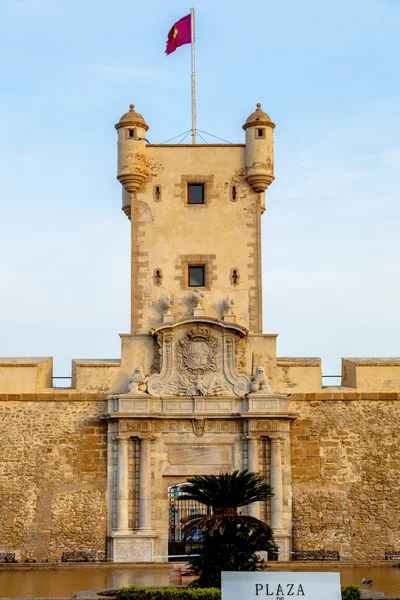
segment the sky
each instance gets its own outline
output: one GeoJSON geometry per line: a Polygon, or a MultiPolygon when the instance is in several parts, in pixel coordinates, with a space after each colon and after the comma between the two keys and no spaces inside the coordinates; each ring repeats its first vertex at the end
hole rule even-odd
{"type": "MultiPolygon", "coordinates": [[[[268,1],[198,0],[196,11],[197,127],[234,143],[244,143],[243,123],[259,101],[275,123],[275,180],[267,191],[267,209],[263,217],[263,312],[265,333],[278,333],[278,356],[320,356],[324,375],[340,374],[342,357],[400,356],[399,199],[400,129],[400,0],[272,0],[268,1]]],[[[182,47],[168,57],[164,53],[167,34],[173,23],[190,12],[191,6],[178,0],[142,2],[134,0],[0,0],[0,356],[54,356],[54,376],[70,376],[72,358],[120,358],[120,333],[129,333],[129,288],[130,224],[121,210],[121,188],[116,179],[116,123],[132,101],[149,124],[148,139],[157,144],[191,128],[190,45],[182,47]]]]}

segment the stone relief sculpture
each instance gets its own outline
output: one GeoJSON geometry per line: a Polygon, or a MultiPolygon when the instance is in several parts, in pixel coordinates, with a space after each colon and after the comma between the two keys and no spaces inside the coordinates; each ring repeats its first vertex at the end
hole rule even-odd
{"type": "Polygon", "coordinates": [[[177,367],[179,371],[191,373],[195,375],[202,375],[209,371],[217,372],[220,355],[219,343],[217,338],[213,337],[208,329],[204,327],[196,327],[190,331],[180,339],[177,345],[177,367]]]}
{"type": "Polygon", "coordinates": [[[193,396],[199,395],[202,396],[219,396],[224,394],[224,387],[220,385],[217,376],[212,377],[210,381],[205,382],[201,375],[196,375],[192,377],[179,377],[179,388],[178,395],[193,396]]]}
{"type": "Polygon", "coordinates": [[[233,333],[224,333],[201,324],[189,330],[185,329],[179,337],[179,329],[175,332],[163,332],[162,339],[161,371],[157,374],[151,375],[148,384],[148,392],[152,395],[199,396],[244,395],[250,391],[250,381],[248,377],[238,374],[236,368],[235,340],[237,336],[233,333]]]}
{"type": "Polygon", "coordinates": [[[133,374],[129,381],[128,386],[128,393],[133,394],[145,394],[147,391],[147,385],[148,377],[144,375],[143,366],[137,366],[134,370],[133,374]]]}
{"type": "Polygon", "coordinates": [[[265,370],[263,366],[257,366],[256,369],[256,373],[252,376],[251,380],[250,393],[256,393],[271,394],[271,388],[266,373],[265,375],[265,370]]]}
{"type": "Polygon", "coordinates": [[[192,420],[192,426],[193,432],[196,436],[200,436],[204,435],[206,426],[206,419],[204,418],[196,418],[192,420]]]}

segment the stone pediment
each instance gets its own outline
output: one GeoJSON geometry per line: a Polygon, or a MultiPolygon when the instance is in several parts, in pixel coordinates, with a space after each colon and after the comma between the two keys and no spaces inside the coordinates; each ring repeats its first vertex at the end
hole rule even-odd
{"type": "Polygon", "coordinates": [[[153,396],[221,396],[231,395],[242,396],[250,392],[250,379],[245,375],[238,373],[236,363],[236,354],[238,339],[247,335],[247,330],[243,327],[236,324],[225,323],[214,319],[204,318],[202,319],[189,319],[176,324],[159,326],[153,333],[159,346],[161,368],[159,374],[154,374],[149,377],[147,388],[149,393],[153,396]]]}

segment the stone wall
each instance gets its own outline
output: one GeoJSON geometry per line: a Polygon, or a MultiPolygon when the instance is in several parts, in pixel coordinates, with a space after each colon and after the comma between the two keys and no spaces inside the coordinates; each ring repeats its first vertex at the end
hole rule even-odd
{"type": "Polygon", "coordinates": [[[292,395],[290,408],[300,416],[292,425],[291,443],[293,498],[293,550],[329,549],[357,559],[374,554],[384,554],[385,550],[400,548],[399,476],[400,464],[400,393],[341,393],[338,389],[335,393],[305,394],[292,395]]]}
{"type": "MultiPolygon", "coordinates": [[[[359,559],[400,547],[399,485],[400,453],[400,393],[359,393],[337,390],[310,394],[291,394],[291,410],[300,416],[291,425],[291,448],[293,507],[293,550],[338,550],[345,557],[359,559]]],[[[19,561],[59,561],[63,552],[88,551],[105,552],[107,528],[107,497],[106,423],[99,418],[106,410],[105,395],[60,391],[35,394],[0,395],[1,448],[0,473],[0,510],[1,552],[15,552],[19,561]]]]}
{"type": "Polygon", "coordinates": [[[107,469],[106,454],[107,424],[98,418],[107,410],[103,395],[91,395],[68,392],[53,392],[54,393],[0,395],[0,445],[1,449],[0,472],[0,526],[1,534],[0,551],[15,552],[18,561],[36,561],[59,560],[64,551],[93,551],[106,552],[106,509],[107,469]]]}

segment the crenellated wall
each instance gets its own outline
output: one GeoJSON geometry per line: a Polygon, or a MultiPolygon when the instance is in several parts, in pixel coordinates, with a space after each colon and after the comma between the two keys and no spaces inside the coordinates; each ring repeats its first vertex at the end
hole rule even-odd
{"type": "MultiPolygon", "coordinates": [[[[291,465],[293,516],[293,550],[320,549],[337,550],[345,557],[361,559],[372,553],[383,555],[386,550],[400,548],[400,523],[398,510],[400,455],[398,441],[400,434],[400,359],[343,359],[343,378],[346,386],[321,388],[321,367],[319,359],[272,358],[276,336],[253,336],[248,347],[238,352],[237,361],[246,369],[254,356],[269,365],[267,371],[277,373],[276,391],[290,395],[290,413],[296,415],[291,424],[291,465]],[[270,364],[265,353],[270,354],[270,364]]],[[[144,344],[132,345],[132,336],[122,336],[125,359],[121,361],[73,361],[73,383],[77,389],[61,389],[45,387],[51,379],[52,359],[9,359],[0,361],[0,382],[5,393],[0,394],[1,445],[2,449],[0,462],[1,492],[0,507],[1,551],[16,552],[19,561],[60,560],[62,552],[79,550],[105,552],[107,531],[107,424],[102,418],[107,412],[106,398],[113,389],[119,392],[127,387],[130,365],[153,350],[153,343],[147,336],[144,344]]]]}
{"type": "MultiPolygon", "coordinates": [[[[249,333],[238,351],[238,370],[249,375],[259,363],[265,366],[273,391],[283,394],[314,393],[329,389],[322,383],[321,358],[276,357],[276,334],[255,334],[249,333]]],[[[157,366],[154,362],[155,339],[148,333],[121,334],[122,350],[120,359],[73,359],[72,364],[72,373],[71,388],[77,392],[92,393],[121,393],[125,391],[134,366],[142,365],[146,373],[156,372],[157,366]]],[[[342,358],[342,385],[329,387],[330,393],[341,393],[346,391],[369,392],[400,392],[400,358],[342,358]]],[[[0,393],[35,393],[45,390],[53,389],[53,373],[52,358],[30,358],[0,358],[0,393]]]]}

